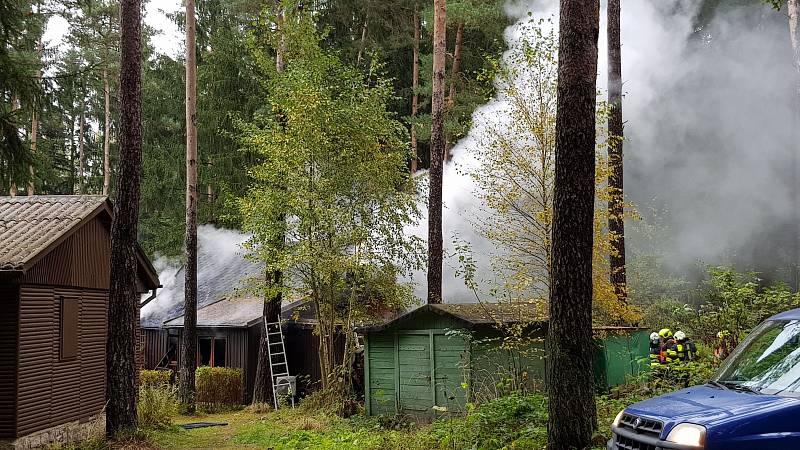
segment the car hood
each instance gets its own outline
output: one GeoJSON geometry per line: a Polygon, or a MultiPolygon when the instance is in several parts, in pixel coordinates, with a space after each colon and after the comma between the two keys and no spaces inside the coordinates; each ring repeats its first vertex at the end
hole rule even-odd
{"type": "Polygon", "coordinates": [[[790,398],[768,395],[762,395],[723,389],[704,385],[700,385],[657,397],[634,404],[627,408],[626,412],[664,421],[664,429],[667,433],[676,423],[687,422],[709,426],[733,420],[737,420],[773,409],[778,409],[790,405],[797,405],[798,400],[790,398]]]}

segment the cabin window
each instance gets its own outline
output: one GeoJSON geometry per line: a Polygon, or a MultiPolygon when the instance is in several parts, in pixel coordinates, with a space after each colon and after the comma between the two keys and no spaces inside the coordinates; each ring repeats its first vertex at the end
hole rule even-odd
{"type": "Polygon", "coordinates": [[[226,339],[213,337],[200,337],[198,340],[198,365],[202,366],[221,367],[226,367],[226,339]]]}
{"type": "Polygon", "coordinates": [[[65,360],[77,358],[78,352],[78,340],[79,332],[78,328],[79,308],[79,299],[75,298],[60,297],[60,359],[65,360]]]}

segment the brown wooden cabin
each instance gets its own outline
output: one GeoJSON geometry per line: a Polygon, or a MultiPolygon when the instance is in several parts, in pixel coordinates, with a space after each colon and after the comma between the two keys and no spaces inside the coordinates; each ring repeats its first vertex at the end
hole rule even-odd
{"type": "MultiPolygon", "coordinates": [[[[197,365],[233,367],[242,369],[245,389],[243,397],[248,404],[251,400],[254,387],[259,342],[262,326],[263,298],[249,298],[222,299],[198,309],[197,316],[198,351],[197,365]]],[[[301,301],[283,305],[281,315],[284,322],[283,329],[290,374],[298,376],[298,395],[303,395],[316,387],[322,378],[318,355],[319,340],[313,333],[316,323],[312,313],[303,306],[301,301]]],[[[178,365],[179,347],[183,326],[183,315],[165,321],[161,328],[143,327],[144,364],[147,369],[170,369],[176,372],[178,365]]]]}
{"type": "MultiPolygon", "coordinates": [[[[104,196],[27,196],[23,197],[0,197],[0,445],[25,448],[79,435],[88,427],[89,422],[104,424],[101,417],[106,401],[105,363],[106,323],[110,275],[110,232],[113,209],[110,201],[104,196]]],[[[138,291],[144,293],[159,287],[157,274],[143,252],[138,249],[138,291]]]]}

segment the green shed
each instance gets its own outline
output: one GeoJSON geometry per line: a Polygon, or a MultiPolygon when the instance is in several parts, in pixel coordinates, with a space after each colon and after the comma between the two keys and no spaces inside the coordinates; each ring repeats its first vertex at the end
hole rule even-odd
{"type": "MultiPolygon", "coordinates": [[[[467,402],[495,397],[497,389],[521,387],[536,390],[543,389],[546,370],[545,345],[547,321],[539,305],[525,303],[483,303],[479,304],[444,304],[424,305],[380,325],[363,328],[365,349],[364,362],[365,406],[369,415],[401,413],[421,417],[431,416],[434,411],[463,412],[467,402]],[[517,331],[516,339],[508,339],[508,329],[517,331]]],[[[647,332],[638,328],[606,327],[598,330],[600,338],[595,350],[596,383],[603,389],[623,383],[628,374],[638,373],[647,357],[647,332]]]]}

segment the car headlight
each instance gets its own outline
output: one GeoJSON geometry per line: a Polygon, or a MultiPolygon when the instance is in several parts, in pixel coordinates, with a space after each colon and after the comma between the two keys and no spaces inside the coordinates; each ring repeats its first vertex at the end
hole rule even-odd
{"type": "Polygon", "coordinates": [[[688,423],[681,423],[674,427],[670,432],[666,439],[667,441],[683,445],[700,447],[705,445],[706,429],[704,426],[688,423]]]}
{"type": "Polygon", "coordinates": [[[612,427],[618,427],[621,420],[623,416],[624,412],[624,410],[620,411],[614,420],[612,424],[612,427]]]}

